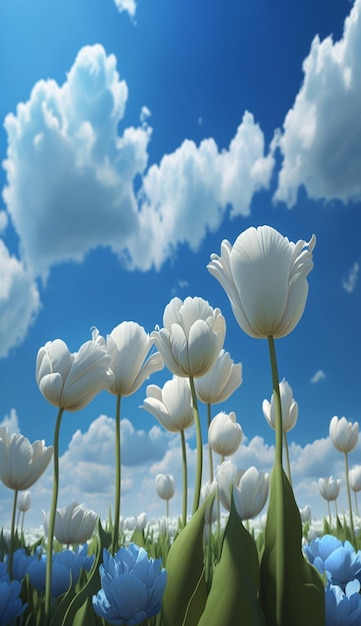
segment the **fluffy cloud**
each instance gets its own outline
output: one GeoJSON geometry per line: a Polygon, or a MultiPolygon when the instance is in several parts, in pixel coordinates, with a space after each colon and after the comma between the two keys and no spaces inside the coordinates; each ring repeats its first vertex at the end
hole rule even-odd
{"type": "Polygon", "coordinates": [[[317,383],[326,378],[326,376],[325,372],[321,369],[319,371],[318,369],[312,377],[311,376],[310,382],[313,384],[317,383]]]}
{"type": "Polygon", "coordinates": [[[0,358],[6,356],[11,348],[19,344],[25,337],[30,326],[38,312],[40,307],[40,298],[36,283],[31,279],[22,262],[18,260],[15,256],[11,256],[3,241],[0,238],[0,358]]]}
{"type": "Polygon", "coordinates": [[[275,199],[283,201],[291,208],[296,202],[298,189],[301,185],[305,186],[309,197],[316,199],[338,199],[344,202],[361,200],[361,181],[359,173],[361,168],[361,114],[361,0],[356,0],[345,22],[343,36],[340,41],[334,42],[330,36],[322,41],[316,36],[312,44],[309,56],[305,60],[303,65],[304,81],[292,108],[285,117],[283,134],[278,138],[278,144],[284,157],[275,199]]]}
{"type": "Polygon", "coordinates": [[[133,190],[133,178],[142,173],[147,163],[147,146],[151,132],[144,124],[137,128],[129,127],[118,137],[117,131],[124,114],[128,93],[126,82],[120,80],[116,68],[116,60],[113,55],[107,56],[101,45],[82,47],[62,87],[52,80],[40,81],[34,86],[29,101],[18,105],[16,115],[10,114],[5,118],[5,126],[8,136],[7,158],[3,164],[7,174],[7,185],[2,193],[8,210],[20,238],[22,253],[27,264],[34,274],[46,276],[51,265],[66,260],[81,261],[88,250],[98,245],[109,245],[119,251],[123,249],[129,235],[137,229],[137,205],[133,190]]]}
{"type": "Polygon", "coordinates": [[[254,192],[268,185],[273,165],[273,156],[264,156],[264,136],[250,113],[246,113],[227,150],[220,151],[213,139],[206,139],[198,146],[187,139],[174,153],[164,156],[159,165],[154,165],[146,171],[151,130],[147,123],[150,113],[146,106],[141,109],[139,127],[122,127],[128,94],[127,84],[119,78],[114,55],[108,55],[100,44],[81,48],[64,84],[58,85],[54,80],[40,81],[35,85],[27,102],[18,104],[16,114],[6,116],[5,125],[8,136],[7,158],[3,164],[8,178],[3,193],[8,212],[20,238],[22,256],[34,275],[46,277],[52,265],[66,260],[81,261],[89,250],[98,246],[109,246],[131,268],[146,270],[153,266],[159,268],[182,242],[196,250],[207,231],[218,228],[227,206],[232,205],[232,215],[249,214],[249,206],[254,192]]]}

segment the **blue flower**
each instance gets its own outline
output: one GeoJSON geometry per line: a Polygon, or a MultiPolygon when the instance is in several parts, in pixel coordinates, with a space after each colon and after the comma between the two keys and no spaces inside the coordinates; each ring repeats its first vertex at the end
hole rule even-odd
{"type": "Polygon", "coordinates": [[[29,555],[24,548],[20,548],[15,551],[13,555],[12,574],[13,578],[20,582],[21,582],[27,573],[30,565],[33,561],[37,559],[36,554],[29,555]]]}
{"type": "MultiPolygon", "coordinates": [[[[54,553],[52,563],[51,592],[52,597],[56,598],[66,592],[71,584],[75,585],[78,581],[81,568],[89,572],[95,556],[87,556],[87,544],[78,547],[76,552],[69,550],[54,553]]],[[[42,594],[45,590],[46,566],[46,556],[45,554],[31,561],[27,571],[32,585],[42,594]]]]}
{"type": "Polygon", "coordinates": [[[107,550],[103,550],[103,564],[99,568],[102,586],[97,595],[92,598],[94,611],[101,617],[105,618],[109,623],[118,626],[122,625],[133,626],[141,623],[146,619],[159,613],[168,573],[161,566],[161,559],[148,558],[146,551],[131,542],[127,548],[121,547],[113,558],[107,550]]]}
{"type": "Polygon", "coordinates": [[[6,626],[17,617],[21,615],[27,606],[27,603],[23,604],[22,600],[19,597],[21,586],[21,582],[14,580],[10,581],[7,571],[7,567],[5,563],[0,563],[0,626],[6,626]]]}
{"type": "Polygon", "coordinates": [[[360,588],[360,583],[357,579],[346,584],[345,593],[339,586],[328,583],[325,591],[326,607],[326,626],[359,626],[361,623],[361,596],[359,592],[360,588]]]}
{"type": "Polygon", "coordinates": [[[343,542],[331,535],[325,535],[321,538],[314,539],[310,544],[304,547],[304,552],[309,561],[321,574],[326,573],[328,581],[334,585],[338,585],[344,591],[347,583],[355,579],[361,580],[361,551],[356,552],[350,542],[346,541],[343,542]]]}

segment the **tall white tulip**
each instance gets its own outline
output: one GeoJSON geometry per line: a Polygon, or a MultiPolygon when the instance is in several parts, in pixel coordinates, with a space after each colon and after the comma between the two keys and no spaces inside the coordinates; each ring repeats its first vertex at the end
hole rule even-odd
{"type": "Polygon", "coordinates": [[[103,347],[92,341],[85,342],[80,348],[78,352],[71,353],[63,340],[57,339],[48,342],[38,351],[36,363],[36,378],[40,391],[50,403],[60,408],[70,411],[77,411],[84,407],[101,391],[108,388],[113,378],[113,374],[109,368],[110,358],[103,347]]]}
{"type": "Polygon", "coordinates": [[[226,292],[231,304],[233,312],[241,328],[249,335],[256,338],[283,337],[290,333],[300,320],[304,310],[308,293],[308,283],[306,279],[313,267],[312,254],[316,241],[314,234],[309,242],[300,239],[297,243],[291,242],[272,227],[265,225],[257,228],[251,227],[240,234],[232,247],[229,241],[224,240],[221,245],[221,256],[212,253],[207,269],[220,283],[226,292]]]}
{"type": "Polygon", "coordinates": [[[229,398],[232,394],[242,383],[242,363],[235,364],[229,353],[222,349],[211,369],[204,375],[195,379],[195,387],[198,398],[206,404],[217,404],[223,402],[229,398]]]}
{"type": "Polygon", "coordinates": [[[331,476],[324,478],[320,478],[318,482],[319,488],[320,493],[322,497],[328,501],[332,501],[336,500],[339,495],[340,491],[341,483],[341,479],[336,479],[331,476]]]}
{"type": "MultiPolygon", "coordinates": [[[[65,545],[86,543],[93,535],[98,516],[94,511],[75,501],[73,501],[64,508],[58,508],[56,512],[55,522],[54,535],[58,542],[65,545]]],[[[48,534],[48,519],[46,514],[43,510],[43,524],[45,533],[48,534]]]]}
{"type": "Polygon", "coordinates": [[[349,470],[349,479],[350,487],[354,492],[355,502],[356,514],[359,515],[357,496],[357,494],[361,489],[361,466],[359,465],[358,465],[353,467],[353,468],[349,470]]]}
{"type": "Polygon", "coordinates": [[[358,422],[353,423],[349,421],[344,417],[339,418],[335,416],[330,420],[329,432],[333,446],[341,452],[348,453],[352,451],[357,446],[359,431],[359,426],[358,422]]]}
{"type": "Polygon", "coordinates": [[[175,481],[174,477],[170,474],[157,474],[155,478],[155,485],[158,496],[162,499],[166,500],[166,518],[169,519],[169,501],[173,496],[175,492],[175,481]]]}
{"type": "Polygon", "coordinates": [[[142,408],[146,410],[154,416],[162,425],[166,429],[171,432],[179,432],[192,426],[193,422],[193,408],[190,385],[188,379],[173,375],[171,380],[167,381],[162,388],[153,384],[146,387],[146,397],[143,402],[142,408]]]}
{"type": "Polygon", "coordinates": [[[21,434],[16,434],[11,434],[7,439],[0,439],[0,479],[5,486],[15,491],[20,491],[29,489],[40,477],[44,472],[48,466],[53,453],[53,446],[46,447],[44,441],[37,440],[32,445],[29,440],[21,434]]]}
{"type": "MultiPolygon", "coordinates": [[[[291,387],[284,378],[279,384],[282,412],[282,422],[283,432],[286,433],[294,427],[297,421],[298,413],[298,404],[293,398],[293,392],[291,387]]],[[[269,425],[275,430],[276,425],[275,411],[274,394],[272,394],[270,403],[267,399],[263,399],[262,408],[264,416],[269,425]]]]}
{"type": "Polygon", "coordinates": [[[222,458],[226,456],[230,456],[238,450],[243,437],[243,432],[241,426],[236,420],[236,416],[235,412],[226,413],[222,411],[217,414],[212,420],[208,430],[208,444],[215,453],[219,454],[222,458]]]}
{"type": "Polygon", "coordinates": [[[220,351],[223,346],[226,328],[225,319],[218,308],[213,309],[206,300],[199,297],[188,297],[183,301],[176,296],[165,308],[163,318],[164,328],[153,331],[151,336],[162,356],[165,364],[172,373],[184,377],[196,377],[204,375],[214,364],[220,351]]]}
{"type": "Polygon", "coordinates": [[[349,474],[349,466],[348,455],[356,446],[358,442],[359,430],[359,426],[358,422],[353,423],[349,421],[343,416],[340,420],[336,415],[330,420],[329,432],[331,440],[336,449],[344,453],[345,461],[345,468],[346,484],[349,508],[351,540],[356,550],[356,539],[353,520],[349,474]]]}

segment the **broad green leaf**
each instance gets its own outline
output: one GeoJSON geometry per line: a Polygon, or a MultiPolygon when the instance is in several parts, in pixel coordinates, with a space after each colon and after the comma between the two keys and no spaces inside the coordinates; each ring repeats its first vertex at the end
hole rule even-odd
{"type": "Polygon", "coordinates": [[[203,542],[204,520],[207,508],[211,505],[214,496],[210,496],[194,515],[191,520],[179,534],[169,550],[166,564],[167,576],[167,583],[163,600],[163,613],[165,626],[197,626],[199,618],[203,611],[207,596],[207,590],[204,578],[204,565],[203,542]],[[184,621],[187,614],[187,622],[184,621]]]}
{"type": "Polygon", "coordinates": [[[277,464],[273,468],[270,484],[270,497],[265,534],[265,545],[261,565],[261,581],[260,594],[267,626],[325,626],[325,594],[323,581],[316,569],[306,560],[302,553],[302,525],[299,510],[295,501],[292,488],[281,466],[277,464]],[[282,560],[284,569],[284,587],[282,593],[282,616],[278,620],[276,607],[277,587],[277,567],[279,563],[277,559],[282,560]],[[280,538],[278,531],[280,523],[283,528],[283,532],[280,538]]]}
{"type": "Polygon", "coordinates": [[[255,541],[245,528],[232,502],[231,512],[225,530],[220,561],[215,568],[211,589],[206,604],[205,609],[199,622],[199,626],[235,626],[235,624],[243,624],[249,626],[265,626],[265,620],[258,596],[259,584],[259,560],[255,541]]]}

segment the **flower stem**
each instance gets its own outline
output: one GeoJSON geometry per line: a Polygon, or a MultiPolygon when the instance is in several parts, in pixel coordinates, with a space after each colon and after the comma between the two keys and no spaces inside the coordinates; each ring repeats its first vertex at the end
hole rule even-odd
{"type": "Polygon", "coordinates": [[[187,502],[188,486],[187,469],[186,446],[184,431],[185,430],[181,430],[180,433],[181,438],[182,454],[182,465],[183,487],[183,492],[182,515],[182,528],[186,527],[187,519],[187,502]]]}
{"type": "Polygon", "coordinates": [[[120,427],[120,413],[121,395],[117,395],[115,423],[115,496],[114,519],[112,546],[112,555],[116,553],[118,547],[119,529],[120,508],[121,488],[121,450],[120,427]]]}
{"type": "MultiPolygon", "coordinates": [[[[213,460],[212,451],[211,447],[208,444],[209,460],[209,465],[210,483],[212,483],[214,478],[213,464],[213,460]]],[[[211,405],[209,402],[207,405],[207,413],[208,429],[209,429],[211,421],[211,405]]]]}
{"type": "Polygon", "coordinates": [[[286,460],[287,476],[289,481],[292,487],[291,469],[290,464],[289,451],[287,438],[287,434],[283,432],[283,440],[285,452],[286,460]]]}
{"type": "Polygon", "coordinates": [[[282,414],[281,399],[279,385],[279,379],[274,340],[273,336],[269,336],[268,341],[270,358],[275,406],[275,424],[276,428],[275,463],[274,470],[276,473],[276,490],[277,512],[276,541],[276,624],[284,624],[283,619],[285,596],[285,548],[284,544],[285,538],[285,531],[284,527],[285,511],[283,480],[282,455],[283,430],[282,423],[282,414]]]}
{"type": "Polygon", "coordinates": [[[51,602],[51,584],[52,564],[53,542],[57,504],[59,485],[59,434],[61,421],[64,409],[60,407],[58,411],[54,435],[53,468],[53,478],[52,499],[48,527],[47,552],[45,590],[45,621],[50,624],[51,602]]]}
{"type": "Polygon", "coordinates": [[[196,433],[196,445],[197,451],[196,472],[195,487],[192,514],[196,512],[199,506],[201,488],[202,474],[203,458],[202,437],[198,406],[197,398],[195,389],[194,380],[192,376],[189,377],[190,383],[194,413],[194,418],[196,433]]]}
{"type": "Polygon", "coordinates": [[[351,494],[349,478],[349,471],[348,454],[349,453],[345,452],[346,480],[347,492],[349,509],[350,523],[351,538],[354,547],[356,551],[357,549],[356,538],[355,534],[353,518],[351,498],[351,494]]]}
{"type": "Polygon", "coordinates": [[[16,488],[14,491],[13,506],[11,524],[11,532],[10,541],[9,554],[8,571],[10,579],[12,578],[12,573],[13,557],[14,549],[15,529],[15,525],[16,509],[17,503],[18,491],[16,488]]]}

